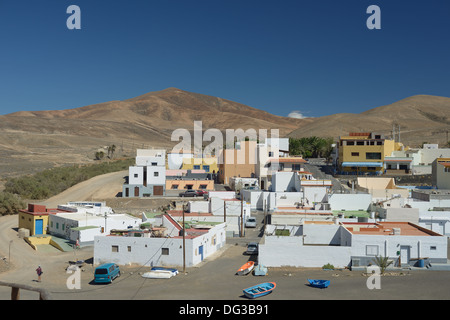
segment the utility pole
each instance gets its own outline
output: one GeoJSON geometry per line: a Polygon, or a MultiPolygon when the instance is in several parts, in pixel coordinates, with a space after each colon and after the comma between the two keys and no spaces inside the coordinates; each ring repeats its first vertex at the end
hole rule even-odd
{"type": "Polygon", "coordinates": [[[241,194],[241,237],[243,237],[243,199],[241,194]]]}
{"type": "Polygon", "coordinates": [[[226,222],[226,202],[224,199],[224,222],[226,222]]]}
{"type": "Polygon", "coordinates": [[[264,201],[264,231],[265,231],[267,220],[267,211],[266,198],[264,201]]]}
{"type": "Polygon", "coordinates": [[[185,232],[186,234],[185,227],[185,205],[183,202],[183,207],[182,211],[183,215],[183,230],[182,228],[183,234],[183,272],[184,274],[186,270],[185,267],[185,232]]]}

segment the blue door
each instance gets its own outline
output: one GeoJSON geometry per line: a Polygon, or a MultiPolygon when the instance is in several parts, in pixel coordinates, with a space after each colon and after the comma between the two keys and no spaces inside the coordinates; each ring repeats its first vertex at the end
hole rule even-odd
{"type": "Polygon", "coordinates": [[[43,234],[43,219],[38,219],[36,220],[35,221],[35,234],[43,234]]]}
{"type": "Polygon", "coordinates": [[[199,253],[201,256],[201,261],[203,261],[203,246],[202,244],[199,248],[199,253]]]}

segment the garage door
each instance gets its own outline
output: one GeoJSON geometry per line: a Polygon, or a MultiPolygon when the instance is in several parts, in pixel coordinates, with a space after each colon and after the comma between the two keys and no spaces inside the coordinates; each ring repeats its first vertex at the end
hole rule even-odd
{"type": "Polygon", "coordinates": [[[153,195],[163,195],[163,186],[153,186],[153,195]]]}

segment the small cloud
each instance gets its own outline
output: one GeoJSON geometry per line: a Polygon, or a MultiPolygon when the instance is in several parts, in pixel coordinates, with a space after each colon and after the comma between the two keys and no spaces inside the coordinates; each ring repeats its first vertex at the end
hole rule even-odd
{"type": "Polygon", "coordinates": [[[307,116],[303,115],[304,114],[300,111],[296,110],[293,111],[288,114],[288,117],[292,118],[301,119],[308,118],[307,116]]]}

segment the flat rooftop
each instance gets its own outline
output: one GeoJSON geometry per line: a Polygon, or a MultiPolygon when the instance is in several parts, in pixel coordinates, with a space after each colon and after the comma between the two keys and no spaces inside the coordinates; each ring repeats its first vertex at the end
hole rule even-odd
{"type": "Polygon", "coordinates": [[[409,222],[389,222],[367,223],[349,223],[343,222],[342,225],[353,234],[370,235],[381,235],[386,236],[386,235],[409,236],[443,236],[437,233],[409,222]],[[394,234],[395,229],[400,232],[398,234],[394,234]]]}

